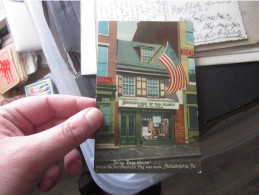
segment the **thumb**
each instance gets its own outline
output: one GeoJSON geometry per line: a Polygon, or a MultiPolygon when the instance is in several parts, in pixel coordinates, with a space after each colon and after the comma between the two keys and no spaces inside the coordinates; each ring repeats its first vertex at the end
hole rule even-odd
{"type": "Polygon", "coordinates": [[[35,163],[41,163],[37,165],[48,166],[53,163],[62,158],[69,152],[73,149],[78,146],[88,138],[92,136],[99,127],[101,126],[103,119],[102,113],[98,109],[94,108],[88,108],[78,113],[59,125],[47,130],[40,133],[29,136],[27,137],[31,140],[28,142],[32,144],[29,145],[32,146],[31,151],[36,150],[36,155],[33,156],[37,159],[33,159],[35,163]]]}

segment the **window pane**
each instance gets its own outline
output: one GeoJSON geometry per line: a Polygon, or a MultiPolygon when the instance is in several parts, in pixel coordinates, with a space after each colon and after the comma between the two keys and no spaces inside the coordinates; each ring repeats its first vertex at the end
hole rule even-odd
{"type": "Polygon", "coordinates": [[[108,52],[106,51],[108,51],[108,47],[106,46],[98,46],[98,62],[105,63],[107,63],[108,52]]]}
{"type": "Polygon", "coordinates": [[[159,97],[159,81],[156,79],[147,79],[147,97],[159,97]]]}
{"type": "Polygon", "coordinates": [[[187,32],[186,35],[187,43],[194,43],[193,33],[191,32],[187,32]]]}
{"type": "Polygon", "coordinates": [[[162,120],[160,119],[162,118],[160,114],[157,114],[153,116],[153,123],[154,127],[159,127],[160,125],[162,120]]]}
{"type": "Polygon", "coordinates": [[[187,94],[187,104],[197,104],[197,95],[195,94],[187,94]]]}
{"type": "Polygon", "coordinates": [[[198,121],[198,111],[197,107],[189,107],[189,117],[190,129],[193,130],[198,130],[199,126],[198,121]]]}
{"type": "Polygon", "coordinates": [[[152,119],[152,114],[148,113],[144,113],[142,117],[142,126],[143,126],[147,127],[149,123],[152,119]]]}
{"type": "Polygon", "coordinates": [[[164,115],[162,120],[161,127],[161,134],[163,138],[163,140],[167,140],[171,139],[169,137],[170,134],[169,133],[169,116],[164,115]]]}
{"type": "Polygon", "coordinates": [[[98,30],[99,34],[103,34],[108,35],[108,21],[100,21],[98,25],[98,30]]]}
{"type": "Polygon", "coordinates": [[[108,47],[102,46],[98,46],[98,56],[97,71],[97,76],[107,76],[107,65],[108,51],[108,47]]]}
{"type": "Polygon", "coordinates": [[[135,78],[133,77],[123,77],[122,86],[122,94],[128,96],[134,96],[135,94],[135,78]]]}
{"type": "Polygon", "coordinates": [[[193,32],[193,27],[192,22],[186,22],[186,31],[189,32],[193,32]]]}
{"type": "Polygon", "coordinates": [[[142,118],[142,135],[143,140],[148,141],[154,141],[158,140],[163,141],[170,140],[170,123],[169,125],[170,118],[170,114],[165,114],[157,113],[155,112],[151,113],[145,112],[147,113],[143,113],[142,118]]]}
{"type": "Polygon", "coordinates": [[[196,78],[195,65],[195,59],[193,58],[188,58],[188,66],[189,78],[189,82],[196,82],[196,78]]]}
{"type": "Polygon", "coordinates": [[[103,110],[102,113],[103,111],[103,116],[104,124],[109,124],[109,116],[110,110],[109,106],[103,106],[103,110]]]}
{"type": "Polygon", "coordinates": [[[151,48],[142,48],[141,52],[142,50],[142,62],[153,62],[152,58],[153,56],[153,49],[151,48]]]}
{"type": "Polygon", "coordinates": [[[97,65],[98,67],[97,72],[97,76],[105,76],[103,77],[107,76],[107,64],[98,63],[97,65]]]}
{"type": "Polygon", "coordinates": [[[191,22],[186,22],[186,35],[187,43],[194,43],[193,32],[193,26],[191,22]]]}

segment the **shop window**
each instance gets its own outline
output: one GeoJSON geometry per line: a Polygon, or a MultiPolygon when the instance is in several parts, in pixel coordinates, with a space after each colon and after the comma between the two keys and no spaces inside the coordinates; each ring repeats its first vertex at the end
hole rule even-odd
{"type": "Polygon", "coordinates": [[[193,44],[194,43],[193,32],[193,26],[191,22],[186,22],[186,37],[187,43],[189,43],[193,44]]]}
{"type": "Polygon", "coordinates": [[[148,141],[155,141],[170,140],[170,123],[169,125],[170,114],[150,113],[143,113],[142,118],[142,136],[143,140],[148,141]]]}
{"type": "Polygon", "coordinates": [[[108,21],[100,21],[98,25],[98,33],[104,35],[108,35],[109,24],[108,21]]]}
{"type": "Polygon", "coordinates": [[[159,80],[155,79],[147,79],[147,97],[159,97],[159,80]]]}
{"type": "Polygon", "coordinates": [[[122,95],[127,96],[135,96],[135,78],[133,77],[129,77],[125,76],[124,78],[123,76],[122,83],[122,95]]]}
{"type": "Polygon", "coordinates": [[[108,53],[108,47],[104,46],[100,46],[99,44],[98,48],[98,52],[97,69],[97,76],[102,76],[106,77],[107,75],[107,69],[108,53]]]}
{"type": "Polygon", "coordinates": [[[194,82],[194,83],[196,82],[196,78],[195,65],[195,59],[193,58],[188,58],[188,66],[189,78],[189,82],[194,82]]]}
{"type": "Polygon", "coordinates": [[[141,47],[141,62],[148,63],[152,63],[154,62],[153,57],[153,48],[147,48],[143,47],[142,49],[141,47]]]}

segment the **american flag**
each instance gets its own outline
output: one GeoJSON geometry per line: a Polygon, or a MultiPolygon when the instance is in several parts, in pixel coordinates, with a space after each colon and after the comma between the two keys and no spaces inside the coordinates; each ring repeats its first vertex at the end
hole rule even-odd
{"type": "Polygon", "coordinates": [[[165,92],[166,94],[173,93],[185,88],[187,84],[187,81],[185,73],[183,67],[169,43],[168,41],[164,52],[158,59],[165,67],[166,68],[168,72],[170,77],[170,82],[167,91],[165,92]]]}

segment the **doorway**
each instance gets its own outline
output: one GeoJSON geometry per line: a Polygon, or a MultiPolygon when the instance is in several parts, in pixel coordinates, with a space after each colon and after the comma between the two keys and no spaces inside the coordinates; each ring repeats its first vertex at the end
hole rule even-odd
{"type": "Polygon", "coordinates": [[[136,145],[136,128],[135,130],[136,124],[136,118],[135,113],[123,113],[122,115],[121,113],[121,118],[120,133],[119,144],[122,145],[136,145]]]}

